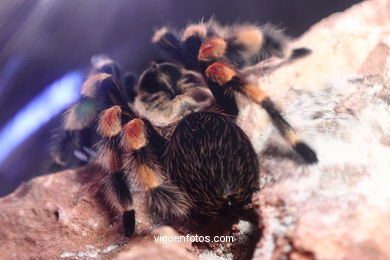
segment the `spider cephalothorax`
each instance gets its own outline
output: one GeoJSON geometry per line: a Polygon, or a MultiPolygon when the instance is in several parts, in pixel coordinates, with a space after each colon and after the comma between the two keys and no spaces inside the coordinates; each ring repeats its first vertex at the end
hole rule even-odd
{"type": "MultiPolygon", "coordinates": [[[[301,140],[291,126],[283,117],[271,99],[260,87],[249,82],[239,70],[254,65],[264,59],[274,55],[291,59],[310,52],[305,48],[289,50],[285,37],[281,32],[273,30],[271,26],[259,27],[250,25],[229,27],[222,27],[213,22],[189,25],[181,34],[165,28],[155,34],[153,41],[174,57],[175,62],[154,63],[142,73],[138,80],[135,101],[128,83],[135,81],[130,77],[124,77],[113,61],[108,59],[99,59],[94,65],[94,69],[82,87],[80,101],[70,108],[66,114],[62,139],[56,151],[73,150],[79,158],[87,158],[94,142],[85,143],[82,133],[96,131],[100,139],[97,145],[97,158],[103,173],[100,183],[107,203],[117,212],[122,214],[125,233],[130,236],[134,232],[135,224],[132,194],[136,192],[144,193],[148,210],[153,219],[166,223],[185,221],[190,217],[198,221],[212,221],[222,214],[235,214],[251,201],[252,194],[258,189],[259,165],[257,155],[248,137],[235,121],[240,109],[236,101],[236,95],[240,94],[256,103],[266,111],[274,125],[285,139],[307,163],[317,163],[316,153],[301,140]]],[[[62,164],[64,156],[60,153],[54,157],[56,164],[62,164]]]]}
{"type": "Polygon", "coordinates": [[[164,127],[174,122],[179,120],[189,113],[208,109],[212,106],[214,99],[210,91],[205,83],[201,74],[194,71],[187,70],[180,66],[167,62],[153,64],[141,74],[138,86],[138,94],[135,100],[134,105],[139,113],[148,118],[155,126],[164,127]]]}

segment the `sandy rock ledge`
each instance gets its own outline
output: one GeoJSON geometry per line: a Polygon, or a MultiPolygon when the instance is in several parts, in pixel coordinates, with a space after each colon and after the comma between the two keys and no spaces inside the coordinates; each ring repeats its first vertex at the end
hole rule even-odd
{"type": "MultiPolygon", "coordinates": [[[[262,236],[255,251],[253,259],[390,259],[390,250],[388,243],[390,236],[390,188],[390,80],[390,1],[380,0],[363,2],[342,13],[334,14],[315,25],[296,42],[297,46],[307,46],[313,49],[313,55],[293,64],[285,66],[259,79],[259,84],[273,93],[279,104],[283,104],[288,117],[297,127],[305,140],[314,146],[319,156],[320,164],[311,167],[294,165],[285,158],[263,158],[262,181],[263,190],[257,197],[255,203],[264,228],[262,236]]],[[[273,149],[281,149],[273,146],[269,154],[274,155],[273,149]]],[[[277,140],[269,142],[275,144],[277,140]]]]}

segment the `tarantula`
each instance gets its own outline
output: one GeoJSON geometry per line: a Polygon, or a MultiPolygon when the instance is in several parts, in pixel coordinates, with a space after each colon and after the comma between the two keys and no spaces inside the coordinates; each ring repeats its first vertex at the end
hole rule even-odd
{"type": "Polygon", "coordinates": [[[132,87],[136,81],[134,77],[122,74],[119,68],[112,60],[101,58],[94,61],[94,69],[81,88],[81,99],[65,113],[64,129],[52,154],[57,165],[66,164],[68,151],[86,161],[94,154],[92,148],[97,147],[97,160],[102,168],[101,186],[106,200],[113,209],[122,214],[123,230],[127,236],[131,236],[135,228],[135,212],[132,206],[133,202],[132,193],[143,191],[150,215],[166,224],[190,218],[199,221],[212,221],[222,214],[235,214],[251,201],[252,194],[259,189],[259,161],[248,137],[235,121],[239,113],[235,95],[240,94],[258,104],[268,113],[269,117],[282,136],[307,163],[318,162],[315,152],[301,140],[270,98],[260,87],[249,82],[240,71],[272,56],[290,59],[302,56],[311,52],[304,48],[289,50],[286,36],[281,32],[269,26],[258,27],[253,25],[221,26],[213,22],[189,25],[183,32],[177,33],[172,29],[164,28],[156,32],[152,41],[168,53],[174,60],[170,62],[153,63],[138,78],[136,95],[132,87]]]}

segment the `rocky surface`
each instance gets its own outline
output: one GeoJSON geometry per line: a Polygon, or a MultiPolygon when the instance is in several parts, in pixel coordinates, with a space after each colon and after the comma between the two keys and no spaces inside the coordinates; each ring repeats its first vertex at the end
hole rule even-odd
{"type": "Polygon", "coordinates": [[[118,235],[116,228],[112,224],[107,213],[87,190],[83,189],[82,178],[83,174],[88,174],[97,169],[89,167],[75,171],[70,170],[59,173],[37,178],[20,186],[13,194],[1,199],[0,206],[0,221],[1,225],[0,234],[0,259],[27,259],[31,257],[36,259],[77,258],[103,256],[109,257],[125,242],[122,237],[118,235]]]}
{"type": "MultiPolygon", "coordinates": [[[[122,235],[115,219],[99,202],[86,181],[98,170],[93,165],[77,170],[71,170],[37,178],[21,186],[13,194],[0,199],[0,259],[109,259],[116,258],[121,260],[146,258],[163,259],[197,259],[240,258],[249,244],[257,244],[252,259],[390,259],[390,250],[387,244],[390,238],[390,180],[390,88],[389,84],[390,68],[390,0],[373,0],[354,6],[342,13],[334,14],[315,25],[293,45],[310,47],[314,53],[303,59],[287,63],[276,59],[265,62],[250,71],[261,86],[269,92],[307,142],[314,147],[318,154],[320,162],[314,166],[303,165],[300,160],[284,143],[269,124],[263,126],[267,135],[261,156],[261,191],[255,196],[253,205],[259,218],[260,239],[256,239],[248,222],[240,221],[227,234],[236,237],[236,243],[206,243],[200,244],[155,242],[155,236],[174,236],[179,234],[171,228],[163,227],[156,229],[145,222],[135,238],[129,240],[122,235]],[[267,69],[279,64],[278,69],[267,69]]],[[[249,124],[246,131],[252,135],[249,124]]],[[[242,113],[251,113],[248,108],[242,113]]]]}
{"type": "Polygon", "coordinates": [[[293,161],[275,157],[275,149],[282,155],[291,156],[277,145],[278,140],[271,140],[268,153],[273,159],[263,158],[262,182],[263,190],[257,197],[255,204],[262,221],[263,233],[254,255],[254,259],[390,259],[390,249],[386,243],[390,238],[390,231],[387,227],[390,221],[390,128],[390,1],[375,0],[356,5],[343,13],[335,14],[315,25],[294,44],[298,46],[308,46],[314,50],[311,56],[280,68],[259,78],[259,84],[272,93],[274,98],[283,106],[290,121],[294,123],[307,141],[316,149],[320,161],[318,165],[308,167],[294,164],[293,161]]]}
{"type": "MultiPolygon", "coordinates": [[[[144,258],[149,259],[195,259],[196,254],[204,257],[233,256],[232,252],[248,255],[248,250],[253,253],[253,246],[258,239],[255,227],[248,222],[242,220],[230,231],[226,231],[223,235],[233,236],[236,241],[235,243],[200,243],[196,246],[191,245],[191,240],[183,238],[180,243],[168,240],[186,233],[179,234],[170,227],[157,227],[150,224],[144,214],[141,206],[137,206],[137,226],[136,235],[131,239],[126,238],[122,233],[119,223],[114,215],[110,215],[108,210],[101,203],[94,187],[90,185],[99,170],[94,164],[75,170],[69,170],[37,178],[21,185],[15,192],[8,196],[0,199],[0,259],[112,259],[116,257],[119,260],[144,258]],[[251,249],[241,243],[250,241],[251,249]]],[[[198,230],[204,235],[208,231],[198,230]]]]}

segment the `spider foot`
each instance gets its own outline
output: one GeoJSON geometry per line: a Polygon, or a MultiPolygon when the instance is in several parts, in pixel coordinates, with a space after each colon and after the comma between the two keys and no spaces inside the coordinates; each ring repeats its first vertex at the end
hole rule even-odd
{"type": "Polygon", "coordinates": [[[292,148],[299,154],[300,154],[305,161],[310,164],[313,164],[318,162],[318,159],[316,154],[308,145],[303,142],[299,142],[292,148]]]}
{"type": "Polygon", "coordinates": [[[132,237],[134,233],[135,229],[136,220],[135,217],[135,212],[132,208],[132,210],[125,211],[122,216],[122,226],[124,234],[128,237],[132,237]]]}
{"type": "Polygon", "coordinates": [[[293,49],[291,55],[290,54],[290,59],[294,59],[304,57],[312,53],[312,50],[307,48],[295,48],[297,49],[293,49]]]}

